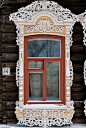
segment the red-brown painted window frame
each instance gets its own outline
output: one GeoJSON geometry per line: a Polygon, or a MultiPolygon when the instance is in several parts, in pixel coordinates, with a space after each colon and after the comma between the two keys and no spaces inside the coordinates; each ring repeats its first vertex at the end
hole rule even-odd
{"type": "Polygon", "coordinates": [[[24,104],[65,104],[65,38],[63,37],[51,35],[35,35],[31,36],[25,36],[24,39],[24,104]],[[46,69],[46,61],[51,61],[51,60],[53,61],[57,60],[55,61],[60,61],[60,100],[63,102],[58,102],[60,101],[56,102],[46,101],[46,92],[45,94],[46,90],[46,71],[47,70],[40,69],[29,69],[28,66],[28,61],[44,61],[43,65],[45,69],[46,69]],[[60,39],[61,41],[61,58],[28,58],[27,55],[27,43],[28,39],[33,39],[36,38],[47,38],[56,39],[60,39]],[[37,102],[33,101],[35,102],[26,102],[29,101],[29,71],[32,72],[43,72],[43,103],[42,101],[37,102]],[[47,102],[44,102],[45,101],[47,102]]]}

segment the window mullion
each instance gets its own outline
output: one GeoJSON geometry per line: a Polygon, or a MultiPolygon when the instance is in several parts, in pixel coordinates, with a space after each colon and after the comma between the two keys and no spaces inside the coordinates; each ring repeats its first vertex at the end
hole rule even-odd
{"type": "Polygon", "coordinates": [[[46,60],[44,60],[44,65],[43,78],[43,101],[46,101],[46,60]]]}

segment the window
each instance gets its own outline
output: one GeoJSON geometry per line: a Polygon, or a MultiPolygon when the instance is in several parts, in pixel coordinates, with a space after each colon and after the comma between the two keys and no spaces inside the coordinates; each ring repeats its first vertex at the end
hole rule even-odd
{"type": "MultiPolygon", "coordinates": [[[[51,1],[41,1],[37,2],[37,1],[32,3],[24,8],[18,9],[18,11],[12,14],[10,14],[10,20],[14,21],[15,24],[17,29],[17,45],[19,45],[19,60],[17,61],[16,70],[16,83],[18,87],[19,85],[19,101],[16,102],[16,115],[18,120],[18,124],[20,124],[30,126],[34,126],[36,123],[38,126],[42,126],[45,127],[54,125],[61,126],[67,124],[71,124],[71,122],[74,112],[73,102],[71,98],[70,92],[73,81],[73,66],[71,61],[70,60],[70,47],[72,44],[72,29],[74,25],[77,20],[81,16],[80,14],[78,18],[76,15],[72,14],[70,10],[65,9],[58,4],[58,3],[51,1]]],[[[84,25],[84,20],[83,23],[84,25]]]]}
{"type": "Polygon", "coordinates": [[[24,79],[25,80],[24,83],[25,84],[24,91],[24,98],[25,104],[27,103],[31,104],[34,103],[38,104],[39,103],[43,103],[41,104],[48,103],[61,104],[65,102],[64,94],[65,94],[65,56],[65,50],[64,37],[55,36],[47,35],[36,35],[32,36],[29,36],[25,37],[25,46],[24,48],[25,52],[24,61],[25,59],[24,70],[25,74],[24,79]]]}

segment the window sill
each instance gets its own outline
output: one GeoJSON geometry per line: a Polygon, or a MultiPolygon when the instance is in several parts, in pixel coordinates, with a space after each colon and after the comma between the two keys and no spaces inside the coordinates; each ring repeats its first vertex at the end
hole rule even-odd
{"type": "Polygon", "coordinates": [[[22,107],[25,109],[66,109],[66,105],[60,104],[62,105],[58,104],[59,105],[51,104],[31,104],[29,105],[27,104],[22,107]]]}
{"type": "Polygon", "coordinates": [[[44,101],[34,100],[29,100],[29,102],[28,100],[26,104],[30,105],[31,104],[53,104],[60,105],[65,104],[61,101],[59,100],[48,100],[44,101]]]}
{"type": "Polygon", "coordinates": [[[63,102],[59,100],[55,101],[57,100],[52,100],[46,101],[48,100],[44,101],[40,101],[32,100],[34,101],[30,100],[26,102],[30,103],[28,102],[32,103],[30,102],[34,103],[33,102],[37,103],[36,102],[42,103],[40,102],[44,103],[48,102],[46,103],[57,102],[55,103],[59,102],[63,102]]]}

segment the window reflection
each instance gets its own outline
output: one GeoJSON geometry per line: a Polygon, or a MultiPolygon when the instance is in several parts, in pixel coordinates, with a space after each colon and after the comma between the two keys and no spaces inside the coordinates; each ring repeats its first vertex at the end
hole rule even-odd
{"type": "Polygon", "coordinates": [[[61,57],[61,49],[60,51],[61,47],[61,40],[55,39],[46,39],[48,38],[42,39],[43,38],[39,39],[41,38],[37,39],[29,39],[28,42],[28,57],[61,57]]]}

